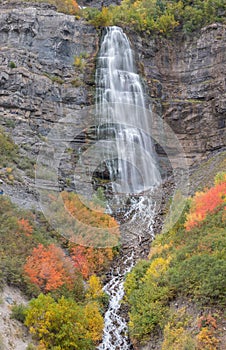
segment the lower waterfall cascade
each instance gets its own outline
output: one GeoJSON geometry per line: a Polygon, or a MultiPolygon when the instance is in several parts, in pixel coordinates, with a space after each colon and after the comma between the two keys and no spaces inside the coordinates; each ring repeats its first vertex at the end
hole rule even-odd
{"type": "MultiPolygon", "coordinates": [[[[103,289],[109,296],[109,304],[105,316],[105,323],[102,342],[97,349],[102,350],[128,350],[133,348],[129,339],[127,323],[121,314],[120,309],[124,293],[123,284],[125,276],[135,264],[138,257],[143,238],[150,241],[153,237],[153,220],[156,206],[152,197],[153,189],[161,183],[161,179],[155,159],[155,154],[151,137],[149,116],[145,108],[145,96],[141,80],[136,71],[134,56],[129,40],[121,28],[114,26],[105,28],[97,60],[96,79],[96,114],[97,138],[104,141],[101,158],[108,172],[111,183],[112,197],[108,205],[111,210],[119,209],[129,202],[129,208],[123,213],[123,235],[132,237],[131,242],[125,244],[130,245],[130,249],[118,261],[118,266],[110,270],[110,279],[103,289]]],[[[124,244],[122,236],[122,249],[124,244]]]]}

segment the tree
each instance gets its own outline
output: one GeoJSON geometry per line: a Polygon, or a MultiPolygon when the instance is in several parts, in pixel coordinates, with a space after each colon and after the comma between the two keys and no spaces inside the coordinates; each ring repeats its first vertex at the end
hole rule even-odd
{"type": "Polygon", "coordinates": [[[57,289],[62,286],[66,286],[67,289],[72,290],[76,279],[76,271],[73,263],[70,258],[65,256],[65,254],[61,248],[51,243],[48,247],[45,247],[40,243],[37,248],[34,248],[32,253],[27,259],[26,263],[24,267],[24,271],[32,283],[33,283],[39,287],[41,291],[46,292],[52,291],[57,289]]]}
{"type": "Polygon", "coordinates": [[[89,350],[94,349],[94,342],[102,338],[101,337],[103,326],[103,319],[98,310],[97,304],[91,303],[85,306],[80,305],[71,299],[62,298],[56,301],[49,295],[40,294],[38,298],[32,300],[29,304],[26,315],[25,324],[29,328],[30,332],[36,336],[45,349],[68,350],[89,350]]]}
{"type": "Polygon", "coordinates": [[[97,249],[90,247],[88,248],[83,246],[77,245],[71,245],[70,252],[76,268],[80,271],[84,278],[86,279],[94,273],[97,273],[101,272],[104,268],[108,267],[109,263],[113,258],[113,252],[111,248],[95,248],[97,249]]]}

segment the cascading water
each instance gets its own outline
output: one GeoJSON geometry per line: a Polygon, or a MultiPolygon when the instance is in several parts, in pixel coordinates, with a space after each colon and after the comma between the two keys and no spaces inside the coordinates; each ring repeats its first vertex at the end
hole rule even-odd
{"type": "Polygon", "coordinates": [[[138,193],[149,189],[154,185],[159,182],[159,174],[153,156],[152,144],[150,137],[147,133],[149,129],[149,122],[145,107],[145,102],[143,90],[140,78],[136,71],[134,63],[133,52],[130,47],[130,43],[120,27],[109,27],[103,39],[99,53],[96,73],[97,99],[96,103],[97,109],[97,119],[99,138],[104,137],[109,141],[115,139],[106,150],[104,157],[108,159],[106,164],[113,181],[113,191],[116,193],[138,193]]]}
{"type": "MultiPolygon", "coordinates": [[[[112,186],[113,197],[109,207],[119,206],[119,208],[129,202],[129,208],[124,218],[131,218],[126,230],[133,231],[133,222],[136,222],[134,233],[137,238],[137,245],[141,244],[143,235],[152,236],[152,228],[155,204],[150,196],[145,194],[152,191],[154,187],[160,183],[160,176],[156,165],[150,131],[150,122],[145,107],[145,99],[142,84],[139,76],[136,71],[133,54],[128,40],[121,28],[115,26],[107,28],[101,44],[97,63],[96,78],[96,107],[97,131],[99,140],[103,140],[103,150],[102,159],[108,171],[112,186]],[[141,224],[145,222],[146,233],[141,224]]],[[[123,282],[125,275],[133,266],[136,260],[139,250],[133,242],[132,247],[126,257],[121,258],[120,267],[111,270],[111,278],[104,288],[109,295],[109,307],[105,315],[105,325],[102,345],[98,346],[98,350],[127,350],[131,348],[128,335],[126,322],[120,314],[120,303],[123,297],[123,282]]]]}

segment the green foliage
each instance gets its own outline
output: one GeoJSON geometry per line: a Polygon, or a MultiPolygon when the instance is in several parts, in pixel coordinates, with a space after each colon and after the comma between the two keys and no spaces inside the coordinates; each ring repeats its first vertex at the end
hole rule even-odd
{"type": "MultiPolygon", "coordinates": [[[[176,297],[181,297],[191,299],[198,305],[202,307],[208,306],[224,308],[226,299],[225,286],[226,255],[226,225],[225,202],[218,206],[216,210],[208,214],[198,227],[191,228],[189,232],[185,229],[186,212],[184,212],[180,219],[172,229],[156,238],[151,249],[149,261],[140,261],[127,276],[125,283],[125,300],[130,304],[130,318],[129,327],[130,333],[133,339],[140,342],[150,339],[150,335],[162,328],[164,335],[163,349],[176,349],[180,350],[189,349],[191,350],[196,349],[196,345],[185,326],[178,323],[169,323],[167,317],[170,313],[170,301],[176,297]]],[[[203,331],[199,340],[202,344],[209,339],[209,335],[203,331]]],[[[216,177],[216,181],[221,183],[225,181],[225,176],[221,174],[216,177]]]]}
{"type": "Polygon", "coordinates": [[[204,305],[209,304],[216,304],[224,306],[226,298],[225,285],[224,274],[226,270],[226,262],[224,259],[220,259],[216,256],[212,256],[207,254],[201,255],[195,255],[188,258],[183,261],[177,266],[169,271],[169,283],[177,292],[181,292],[185,295],[189,295],[194,297],[199,303],[204,305]]]}
{"type": "Polygon", "coordinates": [[[23,323],[25,321],[26,313],[26,307],[22,304],[18,304],[20,305],[14,305],[11,310],[12,312],[10,316],[12,318],[18,320],[18,321],[23,323]]]}
{"type": "Polygon", "coordinates": [[[76,68],[80,71],[83,72],[85,68],[86,64],[86,59],[87,59],[89,55],[86,53],[80,53],[80,55],[76,56],[74,56],[74,63],[73,63],[76,68]]]}
{"type": "MultiPolygon", "coordinates": [[[[0,128],[0,147],[1,151],[0,158],[0,174],[1,178],[5,180],[8,183],[13,183],[15,177],[17,173],[16,168],[24,170],[27,176],[29,172],[30,177],[34,177],[34,162],[28,158],[24,156],[20,158],[19,150],[18,146],[14,143],[11,137],[0,128]]],[[[7,127],[13,127],[13,121],[9,121],[7,127]]]]}
{"type": "Polygon", "coordinates": [[[93,201],[95,205],[105,208],[106,206],[106,199],[103,188],[102,187],[98,187],[98,188],[95,194],[93,195],[92,200],[93,201]]]}
{"type": "Polygon", "coordinates": [[[142,341],[148,338],[149,334],[159,327],[162,327],[164,320],[168,312],[167,304],[170,294],[168,287],[163,283],[156,280],[156,276],[152,276],[149,270],[155,270],[152,265],[156,263],[154,259],[151,265],[150,262],[143,261],[139,262],[130,274],[128,274],[125,284],[126,299],[131,306],[129,327],[132,338],[142,341]]]}
{"type": "Polygon", "coordinates": [[[12,70],[13,69],[17,67],[15,62],[11,61],[9,62],[9,66],[12,70]]]}
{"type": "Polygon", "coordinates": [[[35,350],[38,348],[36,346],[31,343],[26,347],[26,350],[35,350]]]}
{"type": "Polygon", "coordinates": [[[10,162],[14,162],[17,159],[18,155],[18,148],[14,143],[9,135],[5,133],[4,132],[1,128],[0,131],[0,147],[1,151],[0,158],[0,165],[3,166],[8,166],[10,162]]]}
{"type": "Polygon", "coordinates": [[[93,275],[89,278],[88,282],[86,294],[86,300],[90,302],[91,301],[97,302],[102,309],[103,310],[107,307],[109,299],[108,295],[103,291],[103,287],[99,277],[95,275],[93,275]]]}
{"type": "Polygon", "coordinates": [[[182,28],[185,33],[191,32],[215,21],[220,22],[224,21],[225,13],[225,2],[222,0],[203,0],[205,1],[196,0],[189,2],[185,0],[175,0],[171,1],[163,0],[123,0],[120,6],[111,6],[108,8],[103,7],[101,11],[94,9],[85,9],[83,12],[84,17],[92,24],[97,27],[109,26],[110,25],[131,26],[136,30],[156,33],[165,35],[169,35],[176,28],[182,28]]]}
{"type": "Polygon", "coordinates": [[[64,80],[58,76],[56,75],[52,75],[48,73],[44,73],[45,76],[50,79],[53,83],[55,82],[59,84],[63,84],[64,82],[64,80]]]}
{"type": "Polygon", "coordinates": [[[32,221],[39,218],[34,216],[31,212],[20,210],[14,205],[10,201],[6,196],[0,196],[0,275],[0,287],[5,283],[19,287],[25,292],[31,294],[36,295],[37,289],[28,282],[24,277],[23,268],[27,258],[32,251],[34,247],[40,243],[45,244],[54,240],[51,236],[55,234],[48,228],[47,222],[40,222],[40,227],[34,224],[31,224],[32,221]]]}
{"type": "Polygon", "coordinates": [[[31,301],[27,310],[25,324],[45,348],[46,349],[58,349],[69,350],[76,349],[85,350],[94,349],[95,341],[99,340],[101,336],[103,325],[103,320],[97,308],[96,304],[79,305],[71,299],[66,299],[63,297],[57,301],[56,301],[49,295],[40,294],[38,298],[31,301]]]}
{"type": "Polygon", "coordinates": [[[219,172],[215,177],[214,180],[215,185],[222,184],[224,182],[226,182],[226,172],[224,171],[219,172]]]}

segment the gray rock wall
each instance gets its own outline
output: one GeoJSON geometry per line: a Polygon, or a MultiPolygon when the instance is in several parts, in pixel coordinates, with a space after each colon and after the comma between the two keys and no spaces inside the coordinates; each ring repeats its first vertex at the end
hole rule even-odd
{"type": "Polygon", "coordinates": [[[1,7],[0,13],[0,114],[5,119],[12,119],[16,124],[27,123],[44,137],[48,131],[48,125],[62,117],[93,102],[94,68],[93,58],[98,47],[98,37],[94,28],[71,16],[55,12],[50,6],[37,5],[23,8],[21,3],[17,7],[11,8],[9,3],[7,8],[1,7]],[[73,66],[75,56],[79,56],[80,64],[73,66]]]}
{"type": "Polygon", "coordinates": [[[140,71],[143,73],[148,84],[149,95],[153,98],[153,107],[154,111],[163,117],[175,132],[182,143],[190,165],[196,164],[210,155],[226,146],[226,83],[225,79],[226,63],[226,26],[222,24],[214,24],[202,29],[200,33],[186,37],[179,35],[173,40],[161,38],[140,37],[131,33],[129,34],[138,56],[137,59],[140,65],[140,71]]]}
{"type": "MultiPolygon", "coordinates": [[[[90,115],[83,112],[86,108],[94,103],[95,88],[94,84],[95,58],[99,44],[99,34],[93,27],[88,25],[82,20],[77,20],[72,16],[56,12],[53,6],[46,4],[38,4],[15,2],[0,4],[0,121],[11,133],[16,143],[20,144],[23,154],[36,158],[43,140],[57,121],[68,115],[73,115],[80,130],[83,125],[91,124],[90,115]],[[74,61],[77,56],[78,62],[74,66],[74,61]]],[[[226,47],[225,26],[220,24],[212,24],[194,36],[186,37],[178,35],[174,40],[141,35],[125,29],[134,48],[138,67],[146,83],[147,95],[151,96],[150,103],[155,113],[163,117],[176,133],[184,148],[190,165],[194,164],[225,147],[226,139],[225,62],[226,58],[225,51],[226,47]]],[[[92,137],[92,133],[82,134],[76,138],[78,147],[92,137]]],[[[63,177],[69,177],[72,170],[65,159],[63,177]]],[[[161,149],[157,148],[160,154],[161,149]]]]}

